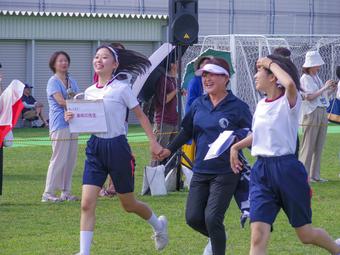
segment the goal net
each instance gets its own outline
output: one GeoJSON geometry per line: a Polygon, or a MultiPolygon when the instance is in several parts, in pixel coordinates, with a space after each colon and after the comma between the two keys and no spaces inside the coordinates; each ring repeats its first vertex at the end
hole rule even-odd
{"type": "Polygon", "coordinates": [[[276,47],[285,47],[291,50],[291,59],[297,67],[301,75],[301,68],[304,62],[306,52],[310,50],[318,50],[326,64],[321,67],[319,75],[323,81],[330,79],[336,79],[335,71],[337,65],[340,65],[340,35],[314,35],[312,36],[302,35],[212,35],[210,36],[200,37],[198,43],[188,48],[183,57],[183,70],[188,62],[197,57],[200,53],[209,48],[218,49],[231,52],[232,62],[235,73],[231,80],[231,88],[234,93],[248,104],[253,113],[257,103],[261,96],[255,89],[254,77],[255,73],[255,64],[257,59],[272,53],[276,47]]]}

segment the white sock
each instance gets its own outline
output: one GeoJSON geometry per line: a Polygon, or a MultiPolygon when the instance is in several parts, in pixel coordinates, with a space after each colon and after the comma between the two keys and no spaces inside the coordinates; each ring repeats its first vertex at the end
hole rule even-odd
{"type": "Polygon", "coordinates": [[[80,231],[80,253],[83,255],[90,255],[90,251],[93,237],[93,231],[80,231]]]}
{"type": "Polygon", "coordinates": [[[158,232],[162,230],[162,226],[161,222],[158,219],[156,215],[152,212],[152,213],[151,217],[147,220],[149,224],[153,227],[154,231],[158,232]]]}

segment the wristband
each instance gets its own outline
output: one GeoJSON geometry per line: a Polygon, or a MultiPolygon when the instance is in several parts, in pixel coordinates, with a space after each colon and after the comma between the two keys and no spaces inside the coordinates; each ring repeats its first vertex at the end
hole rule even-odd
{"type": "Polygon", "coordinates": [[[273,63],[273,62],[272,60],[268,66],[269,71],[270,69],[270,68],[273,63]]]}

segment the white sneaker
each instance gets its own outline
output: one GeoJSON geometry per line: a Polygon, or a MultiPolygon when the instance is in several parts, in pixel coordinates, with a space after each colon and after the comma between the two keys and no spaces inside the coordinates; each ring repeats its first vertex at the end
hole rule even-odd
{"type": "Polygon", "coordinates": [[[204,255],[213,255],[212,247],[210,238],[208,238],[208,243],[205,248],[203,254],[204,255]]]}
{"type": "Polygon", "coordinates": [[[156,250],[160,250],[164,249],[167,245],[169,241],[168,238],[168,222],[166,217],[162,215],[163,216],[159,216],[158,219],[161,223],[163,226],[161,231],[155,231],[153,237],[152,235],[152,240],[153,238],[155,242],[155,246],[156,250]]]}
{"type": "Polygon", "coordinates": [[[250,216],[250,213],[246,210],[244,210],[241,214],[240,221],[241,226],[243,229],[247,220],[250,216]]]}
{"type": "Polygon", "coordinates": [[[62,193],[60,197],[60,200],[63,201],[79,201],[80,199],[79,197],[72,195],[69,193],[62,193]]]}
{"type": "Polygon", "coordinates": [[[335,242],[340,248],[340,238],[339,238],[335,240],[335,242]]]}
{"type": "MultiPolygon", "coordinates": [[[[211,239],[209,237],[208,239],[208,243],[205,248],[203,254],[204,255],[213,255],[212,247],[211,243],[211,239]]],[[[226,241],[228,238],[228,236],[226,232],[226,241]]]]}
{"type": "Polygon", "coordinates": [[[54,195],[48,194],[49,193],[44,193],[42,196],[41,202],[51,202],[55,203],[56,202],[60,202],[61,200],[60,198],[54,195]]]}

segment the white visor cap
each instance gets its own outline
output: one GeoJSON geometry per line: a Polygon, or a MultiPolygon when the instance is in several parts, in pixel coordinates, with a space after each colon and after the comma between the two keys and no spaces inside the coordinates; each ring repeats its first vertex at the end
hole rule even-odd
{"type": "Polygon", "coordinates": [[[203,72],[205,72],[217,74],[223,74],[227,76],[230,76],[228,71],[222,67],[214,64],[205,64],[204,67],[196,71],[195,74],[198,76],[202,76],[203,72]]]}

